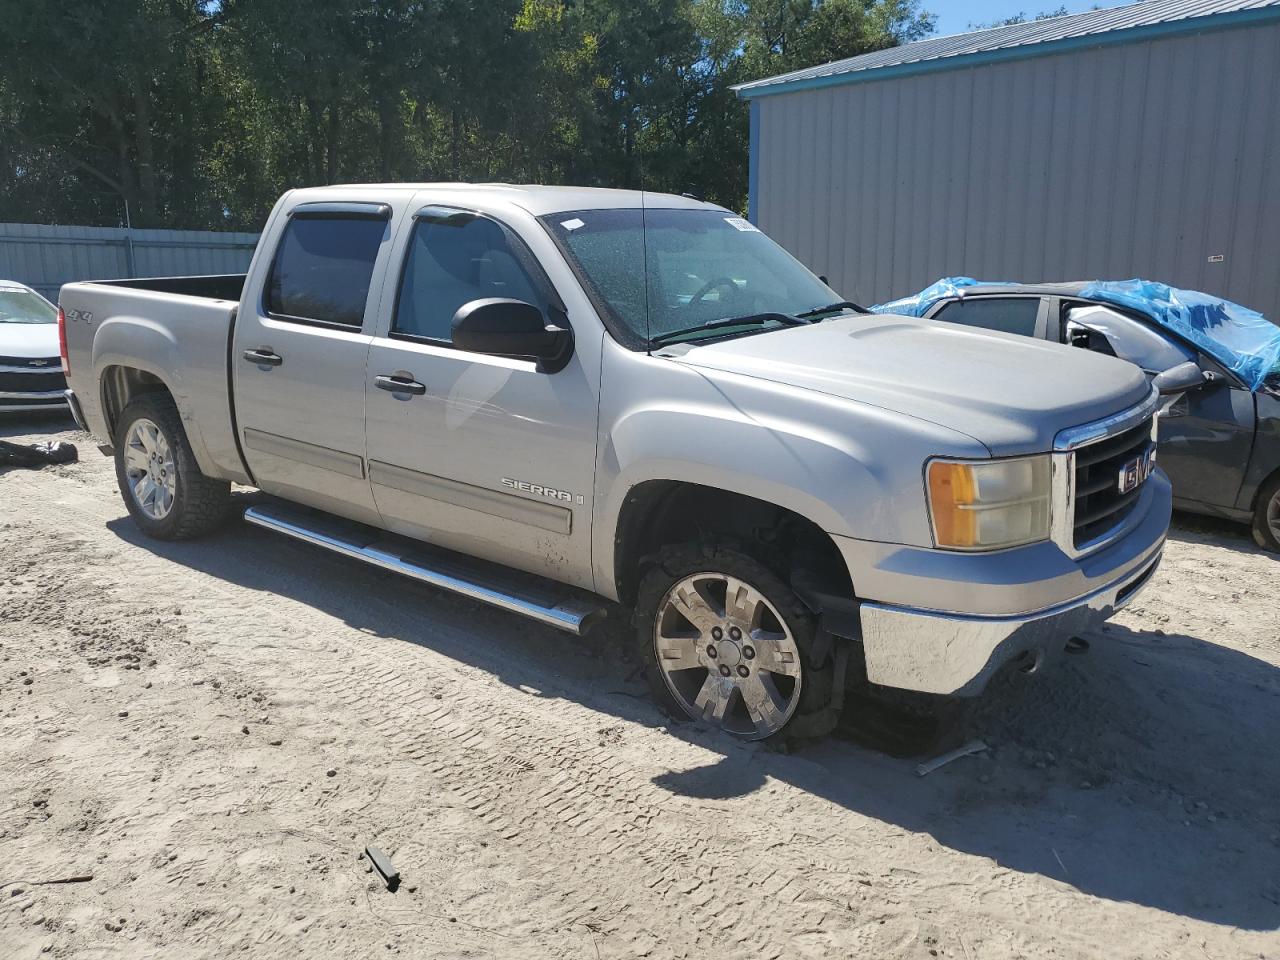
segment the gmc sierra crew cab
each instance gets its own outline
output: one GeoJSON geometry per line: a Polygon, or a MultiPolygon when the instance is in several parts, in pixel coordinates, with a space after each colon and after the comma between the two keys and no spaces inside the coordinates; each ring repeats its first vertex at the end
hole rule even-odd
{"type": "Polygon", "coordinates": [[[1157,395],[1134,365],[1060,345],[866,311],[847,302],[750,223],[726,209],[687,198],[629,191],[500,185],[342,185],[288,192],[273,209],[247,275],[74,283],[61,289],[63,352],[74,412],[114,456],[122,498],[141,530],[159,539],[199,536],[228,517],[231,483],[260,488],[246,521],[576,633],[611,611],[629,608],[654,695],[668,711],[752,740],[829,729],[847,688],[861,683],[941,695],[974,695],[1011,660],[1030,668],[1129,602],[1158,566],[1170,517],[1170,486],[1154,462],[1157,395]]]}

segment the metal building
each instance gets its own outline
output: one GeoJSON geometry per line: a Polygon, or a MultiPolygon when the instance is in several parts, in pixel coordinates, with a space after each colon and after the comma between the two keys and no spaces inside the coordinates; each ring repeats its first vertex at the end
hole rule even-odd
{"type": "Polygon", "coordinates": [[[1280,0],[1151,0],[1139,4],[917,42],[736,87],[750,103],[750,218],[842,293],[862,302],[883,301],[917,291],[941,276],[964,275],[993,280],[1048,281],[1139,276],[1223,295],[1280,321],[1280,0]]]}
{"type": "Polygon", "coordinates": [[[81,280],[246,272],[255,248],[257,233],[112,228],[11,223],[0,223],[0,279],[17,281],[34,288],[54,301],[63,283],[81,280]]]}

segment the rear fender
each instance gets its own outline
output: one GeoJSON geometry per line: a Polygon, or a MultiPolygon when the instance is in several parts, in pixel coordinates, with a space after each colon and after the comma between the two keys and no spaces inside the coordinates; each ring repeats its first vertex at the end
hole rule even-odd
{"type": "Polygon", "coordinates": [[[108,371],[114,367],[124,367],[144,372],[156,378],[171,395],[177,407],[195,458],[202,472],[209,476],[222,476],[219,466],[209,451],[193,407],[184,360],[175,336],[161,325],[142,317],[130,316],[111,316],[102,322],[94,337],[92,367],[97,388],[96,402],[99,406],[99,417],[106,430],[108,443],[114,443],[118,422],[113,421],[111,408],[107,401],[108,371]]]}

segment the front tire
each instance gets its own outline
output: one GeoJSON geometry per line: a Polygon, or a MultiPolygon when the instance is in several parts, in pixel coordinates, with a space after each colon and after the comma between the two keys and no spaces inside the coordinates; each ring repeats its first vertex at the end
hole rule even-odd
{"type": "Polygon", "coordinates": [[[1253,523],[1253,535],[1256,543],[1264,549],[1280,553],[1280,474],[1276,474],[1264,485],[1258,496],[1253,523]]]}
{"type": "Polygon", "coordinates": [[[135,522],[146,535],[161,540],[180,540],[209,533],[225,521],[230,509],[230,485],[228,481],[209,478],[200,472],[173,400],[165,393],[145,393],[132,400],[122,414],[116,436],[115,459],[117,481],[124,502],[135,522]]]}
{"type": "Polygon", "coordinates": [[[728,544],[686,545],[666,548],[640,585],[636,611],[637,639],[650,688],[656,700],[673,718],[706,722],[733,736],[749,740],[774,740],[790,735],[817,736],[834,728],[833,689],[834,668],[829,644],[819,650],[817,620],[789,586],[760,562],[728,544]]]}

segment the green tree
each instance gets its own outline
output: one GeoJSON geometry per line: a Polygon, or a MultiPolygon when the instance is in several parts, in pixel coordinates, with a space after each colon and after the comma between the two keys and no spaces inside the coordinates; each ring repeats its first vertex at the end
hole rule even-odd
{"type": "Polygon", "coordinates": [[[735,208],[746,204],[747,110],[730,89],[737,83],[916,39],[932,28],[914,0],[97,0],[66,0],[58,5],[0,0],[0,17],[11,41],[0,64],[0,217],[39,221],[119,223],[127,202],[136,225],[254,229],[260,226],[276,196],[290,187],[348,181],[457,179],[576,183],[694,192],[735,208]]]}
{"type": "Polygon", "coordinates": [[[740,22],[745,44],[742,65],[752,78],[789,71],[862,54],[920,39],[932,31],[936,18],[921,11],[916,0],[885,0],[870,3],[854,0],[741,0],[728,8],[731,16],[740,22]]]}
{"type": "Polygon", "coordinates": [[[11,175],[1,188],[6,208],[24,209],[40,203],[62,206],[66,215],[103,219],[127,201],[137,223],[159,223],[183,215],[182,206],[208,202],[210,185],[202,181],[197,145],[201,134],[219,121],[212,100],[203,96],[204,69],[218,14],[203,0],[120,0],[114,3],[73,2],[59,5],[0,0],[0,17],[10,41],[0,62],[2,156],[11,175]]]}

